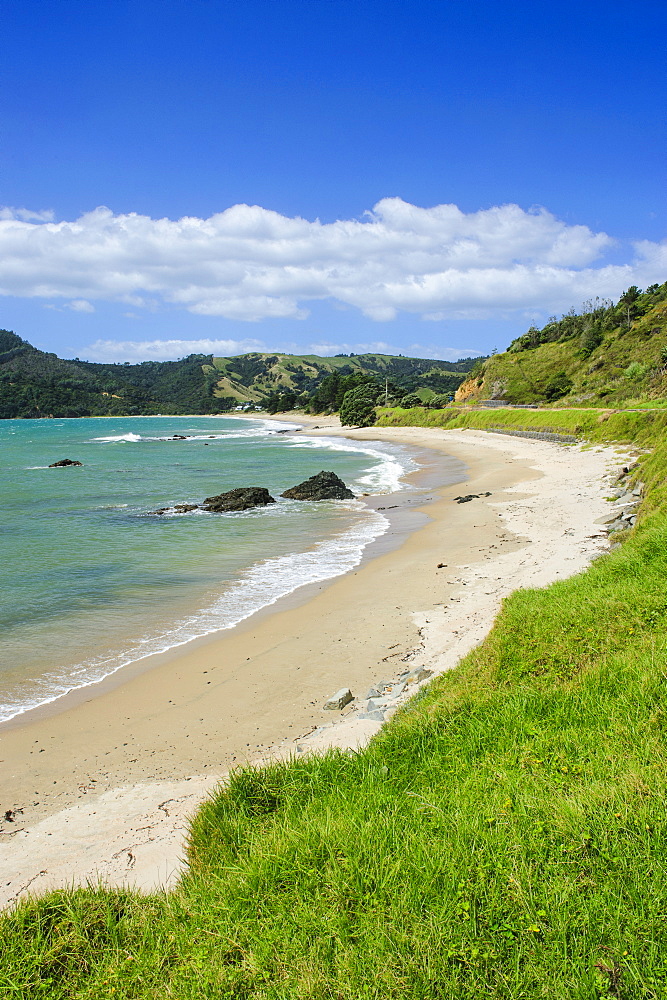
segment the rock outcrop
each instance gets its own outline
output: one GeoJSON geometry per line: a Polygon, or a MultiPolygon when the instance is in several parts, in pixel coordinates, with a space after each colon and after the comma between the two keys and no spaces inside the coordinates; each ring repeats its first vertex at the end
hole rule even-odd
{"type": "Polygon", "coordinates": [[[610,534],[631,528],[636,522],[645,488],[645,484],[639,481],[633,482],[627,478],[636,471],[636,464],[632,469],[624,468],[615,485],[615,489],[607,499],[611,505],[609,512],[593,522],[597,525],[602,525],[604,530],[610,534]]]}
{"type": "Polygon", "coordinates": [[[68,459],[64,459],[55,462],[49,465],[49,468],[66,467],[77,466],[81,466],[84,464],[82,462],[75,460],[68,459]]]}
{"type": "MultiPolygon", "coordinates": [[[[215,513],[223,513],[241,511],[276,503],[276,501],[265,487],[243,487],[234,489],[216,496],[206,498],[201,504],[182,503],[148,512],[154,515],[162,515],[166,513],[186,513],[198,509],[215,513]]],[[[354,495],[335,473],[323,471],[282,494],[286,498],[311,501],[337,499],[353,499],[354,495]]]]}
{"type": "Polygon", "coordinates": [[[326,471],[321,471],[300,484],[282,493],[281,496],[285,498],[308,501],[354,499],[355,495],[334,472],[326,471]]]}
{"type": "Polygon", "coordinates": [[[220,513],[240,511],[275,503],[275,499],[270,495],[267,489],[258,487],[247,487],[234,489],[220,495],[206,498],[201,506],[205,511],[220,513]]]}
{"type": "Polygon", "coordinates": [[[182,504],[177,504],[171,507],[166,507],[147,512],[149,515],[161,515],[175,513],[186,513],[200,508],[198,504],[180,503],[182,504]]]}

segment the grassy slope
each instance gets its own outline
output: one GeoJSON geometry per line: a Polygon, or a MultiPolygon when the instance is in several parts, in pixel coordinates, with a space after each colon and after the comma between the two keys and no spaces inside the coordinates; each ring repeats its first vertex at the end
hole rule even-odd
{"type": "MultiPolygon", "coordinates": [[[[25,904],[0,922],[0,990],[8,997],[141,998],[297,998],[301,1000],[372,998],[528,998],[649,1000],[667,996],[667,860],[665,668],[667,649],[667,414],[583,414],[517,413],[522,422],[571,430],[582,420],[596,440],[615,439],[652,449],[637,472],[648,485],[641,519],[625,543],[578,576],[542,590],[519,591],[506,601],[490,637],[454,670],[433,683],[397,715],[366,751],[286,764],[236,776],[229,788],[201,810],[192,829],[190,874],[175,893],[143,899],[130,893],[80,890],[25,904]]],[[[383,423],[445,417],[447,411],[385,412],[383,423]]],[[[449,421],[484,426],[488,417],[516,424],[513,414],[466,413],[449,421]]]]}
{"type": "MultiPolygon", "coordinates": [[[[214,358],[211,367],[204,370],[219,372],[216,396],[233,396],[241,402],[260,402],[269,394],[278,390],[311,391],[327,375],[339,369],[349,374],[358,372],[399,379],[407,374],[423,374],[428,382],[428,374],[440,372],[462,372],[471,366],[467,362],[451,363],[434,360],[406,358],[388,355],[374,354],[322,358],[314,355],[300,356],[295,355],[258,353],[234,358],[214,358]]],[[[435,393],[427,388],[425,398],[429,398],[435,393]]]]}
{"type": "Polygon", "coordinates": [[[665,413],[658,411],[623,411],[592,409],[533,410],[499,409],[474,410],[467,407],[452,406],[442,410],[432,410],[418,407],[408,410],[397,408],[379,409],[377,426],[410,426],[439,427],[451,429],[468,427],[474,429],[505,428],[509,430],[548,431],[576,436],[589,441],[605,442],[609,441],[632,442],[642,446],[657,444],[665,428],[665,413]]]}
{"type": "Polygon", "coordinates": [[[484,366],[483,383],[465,383],[469,400],[489,398],[502,390],[502,397],[516,403],[527,403],[542,399],[551,376],[564,371],[574,384],[567,398],[559,400],[558,405],[629,405],[631,400],[664,398],[667,394],[667,372],[657,374],[665,366],[661,359],[661,350],[667,346],[667,303],[662,302],[629,327],[618,327],[607,331],[603,341],[588,358],[581,355],[578,338],[557,343],[544,344],[534,349],[495,355],[484,366]],[[645,369],[626,374],[627,369],[634,361],[645,369]]]}

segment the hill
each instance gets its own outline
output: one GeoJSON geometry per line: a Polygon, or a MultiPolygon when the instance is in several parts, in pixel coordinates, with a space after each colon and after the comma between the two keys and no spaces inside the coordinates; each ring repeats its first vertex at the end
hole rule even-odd
{"type": "Polygon", "coordinates": [[[579,313],[572,311],[559,320],[552,318],[541,330],[533,327],[511,344],[507,351],[478,364],[456,394],[456,402],[473,402],[485,399],[503,400],[517,404],[558,402],[558,406],[617,406],[660,405],[667,395],[667,282],[641,291],[633,286],[615,303],[598,299],[585,305],[579,313]]]}
{"type": "Polygon", "coordinates": [[[356,375],[374,376],[383,383],[388,380],[403,394],[417,392],[425,402],[437,394],[454,392],[478,359],[464,359],[454,362],[379,354],[345,355],[324,358],[313,355],[262,354],[256,353],[230,358],[213,358],[210,366],[205,367],[207,374],[217,376],[215,395],[220,398],[228,394],[240,402],[262,403],[277,393],[292,393],[302,398],[311,396],[327,376],[338,375],[342,377],[356,375]]]}
{"type": "Polygon", "coordinates": [[[224,412],[244,403],[263,406],[278,393],[289,398],[292,406],[305,403],[326,378],[333,374],[374,376],[384,382],[388,378],[401,394],[418,392],[425,401],[437,394],[454,392],[474,364],[474,359],[452,362],[376,354],[327,357],[253,353],[230,358],[217,358],[210,355],[193,354],[179,361],[148,361],[137,364],[106,364],[64,359],[39,350],[13,332],[2,330],[0,334],[0,418],[24,417],[113,415],[201,413],[224,412]]]}
{"type": "Polygon", "coordinates": [[[23,417],[70,417],[100,415],[131,415],[147,413],[206,413],[216,409],[212,394],[212,380],[204,374],[203,365],[212,359],[204,355],[191,355],[183,360],[171,362],[145,362],[139,365],[121,364],[98,364],[78,360],[64,360],[51,353],[42,352],[12,332],[1,330],[0,335],[0,418],[23,417]]]}

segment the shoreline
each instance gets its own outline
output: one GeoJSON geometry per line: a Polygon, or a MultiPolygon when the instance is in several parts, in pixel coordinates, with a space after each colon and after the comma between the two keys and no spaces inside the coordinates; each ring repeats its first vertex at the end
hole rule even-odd
{"type": "Polygon", "coordinates": [[[501,599],[518,586],[540,586],[578,571],[608,544],[592,522],[605,511],[603,474],[627,460],[611,448],[588,451],[470,431],[448,431],[420,428],[374,428],[352,431],[299,416],[295,421],[312,433],[397,442],[452,455],[470,467],[466,490],[494,494],[462,505],[452,504],[457,485],[428,491],[440,496],[425,507],[429,521],[404,537],[397,548],[375,556],[345,575],[314,586],[315,591],[296,607],[277,609],[195,649],[179,649],[168,661],[68,710],[1,733],[0,755],[3,759],[2,805],[19,811],[0,836],[0,906],[28,892],[100,878],[108,885],[133,884],[144,890],[171,883],[178,874],[187,815],[233,766],[326,747],[364,745],[381,723],[358,719],[357,709],[323,713],[322,702],[340,687],[350,687],[360,703],[366,690],[403,661],[438,672],[450,668],[490,629],[501,599]],[[333,718],[339,724],[321,730],[333,718]]]}
{"type": "MultiPolygon", "coordinates": [[[[403,487],[390,493],[360,494],[357,498],[368,510],[381,512],[387,523],[386,528],[362,546],[359,562],[319,581],[299,584],[230,625],[217,628],[178,642],[161,650],[136,656],[96,680],[92,680],[53,696],[8,718],[0,719],[0,740],[4,733],[60,713],[120,686],[139,674],[155,669],[170,659],[250,625],[254,625],[264,617],[305,603],[324,586],[365,564],[369,560],[402,544],[403,538],[429,521],[424,509],[434,499],[426,494],[436,492],[436,485],[455,485],[466,481],[466,468],[463,463],[427,448],[407,448],[417,467],[402,475],[403,487]]],[[[293,432],[308,431],[306,416],[298,422],[264,415],[260,422],[284,425],[276,433],[283,434],[285,424],[294,424],[293,432]]],[[[254,414],[233,414],[232,418],[257,421],[261,419],[254,414]]],[[[304,554],[329,541],[325,538],[304,549],[304,554]]],[[[353,443],[346,433],[333,435],[353,443]]],[[[338,422],[332,426],[335,432],[342,430],[338,422]]],[[[326,432],[312,436],[327,437],[326,432]]],[[[196,615],[200,609],[195,609],[190,612],[196,615]]]]}

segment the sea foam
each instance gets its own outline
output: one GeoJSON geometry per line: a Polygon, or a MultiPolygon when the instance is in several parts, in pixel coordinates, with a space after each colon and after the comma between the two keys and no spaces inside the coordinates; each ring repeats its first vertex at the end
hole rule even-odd
{"type": "MultiPolygon", "coordinates": [[[[50,703],[72,691],[100,681],[128,665],[149,656],[164,652],[215,632],[230,629],[263,608],[268,607],[302,587],[330,579],[348,572],[360,563],[365,547],[385,532],[389,523],[383,515],[374,511],[364,511],[363,521],[336,536],[317,543],[306,551],[270,558],[256,563],[243,572],[238,580],[234,581],[208,606],[184,618],[162,633],[145,635],[117,656],[92,659],[66,671],[51,671],[41,678],[32,698],[0,704],[0,723],[32,709],[50,703]]],[[[356,501],[349,501],[348,506],[362,510],[362,505],[356,501]]]]}

